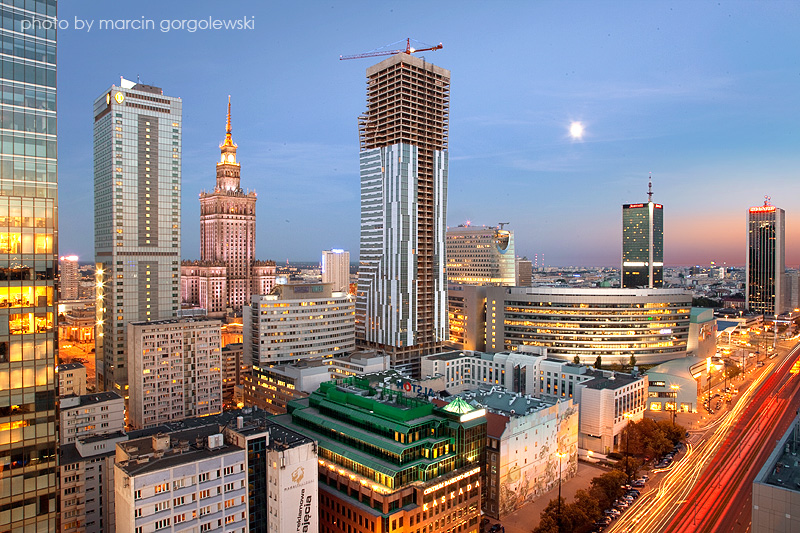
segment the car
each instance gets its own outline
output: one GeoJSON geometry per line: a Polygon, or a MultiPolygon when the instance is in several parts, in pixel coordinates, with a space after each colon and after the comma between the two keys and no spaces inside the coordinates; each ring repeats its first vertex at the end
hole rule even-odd
{"type": "Polygon", "coordinates": [[[621,499],[626,502],[630,505],[631,504],[634,502],[634,498],[633,497],[628,495],[624,495],[621,499]]]}
{"type": "Polygon", "coordinates": [[[617,517],[621,516],[621,512],[619,510],[615,509],[611,508],[613,509],[605,509],[604,513],[609,516],[617,517]]]}
{"type": "Polygon", "coordinates": [[[622,500],[618,500],[612,505],[618,509],[626,509],[630,506],[629,505],[626,501],[622,500]]]}
{"type": "Polygon", "coordinates": [[[637,496],[641,495],[640,494],[640,491],[634,488],[630,489],[627,493],[634,494],[637,496]]]}
{"type": "Polygon", "coordinates": [[[626,496],[629,496],[634,499],[634,500],[638,498],[640,494],[639,493],[638,491],[634,492],[632,491],[628,491],[630,492],[626,493],[626,496]]]}
{"type": "Polygon", "coordinates": [[[644,480],[637,480],[632,483],[633,487],[638,487],[640,488],[645,486],[645,484],[644,480]]]}
{"type": "Polygon", "coordinates": [[[501,531],[502,527],[500,524],[495,524],[489,529],[489,533],[498,533],[501,531]]]}

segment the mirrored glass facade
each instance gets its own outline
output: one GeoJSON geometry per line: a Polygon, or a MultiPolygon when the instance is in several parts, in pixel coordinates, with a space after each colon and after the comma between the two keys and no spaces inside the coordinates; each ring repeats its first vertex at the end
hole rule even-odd
{"type": "Polygon", "coordinates": [[[52,0],[0,1],[0,111],[3,117],[0,132],[0,531],[48,532],[57,530],[57,485],[55,384],[56,340],[55,277],[57,264],[56,55],[56,1],[52,0]]]}
{"type": "Polygon", "coordinates": [[[658,288],[663,286],[663,205],[651,202],[638,204],[623,204],[623,234],[621,287],[626,288],[658,288]]]}

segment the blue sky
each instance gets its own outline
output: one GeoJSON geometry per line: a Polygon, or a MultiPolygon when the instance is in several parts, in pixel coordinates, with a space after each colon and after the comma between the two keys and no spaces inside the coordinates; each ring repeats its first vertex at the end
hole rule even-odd
{"type": "Polygon", "coordinates": [[[800,205],[800,2],[635,2],[543,1],[499,2],[440,1],[141,2],[60,1],[59,18],[68,28],[59,31],[59,132],[60,252],[93,258],[92,167],[92,101],[122,76],[162,87],[166,94],[183,98],[182,257],[199,258],[199,191],[213,188],[218,146],[223,139],[227,95],[232,95],[234,139],[239,146],[243,188],[257,190],[257,256],[262,259],[317,260],[322,249],[345,248],[358,257],[359,201],[357,116],[365,110],[365,69],[383,58],[338,61],[339,55],[365,52],[408,37],[445,48],[424,54],[426,59],[451,71],[450,150],[448,225],[511,223],[519,255],[543,257],[547,265],[618,265],[621,251],[621,204],[646,200],[648,173],[653,172],[654,200],[665,205],[665,261],[668,265],[720,263],[744,265],[746,209],[768,196],[787,212],[787,267],[800,264],[800,205]],[[162,21],[254,17],[254,29],[161,32],[162,21]],[[142,19],[154,20],[156,30],[97,30],[100,19],[142,19]],[[586,135],[578,142],[568,135],[571,121],[583,122],[586,135]],[[95,21],[93,31],[75,30],[75,18],[95,21]]]}

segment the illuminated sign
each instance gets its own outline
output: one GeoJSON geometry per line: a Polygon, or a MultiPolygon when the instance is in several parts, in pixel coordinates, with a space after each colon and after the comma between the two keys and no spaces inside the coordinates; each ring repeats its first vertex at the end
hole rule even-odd
{"type": "Polygon", "coordinates": [[[486,414],[486,409],[477,409],[479,410],[472,411],[461,416],[459,420],[462,423],[482,417],[486,414]]]}
{"type": "Polygon", "coordinates": [[[664,328],[659,330],[659,333],[662,334],[666,335],[667,334],[672,334],[672,329],[668,328],[664,328]]]}
{"type": "Polygon", "coordinates": [[[662,204],[654,204],[654,207],[657,209],[661,209],[663,208],[662,204]]]}
{"type": "Polygon", "coordinates": [[[122,92],[118,92],[114,94],[114,100],[119,104],[123,103],[124,99],[124,95],[122,92]]]}
{"type": "Polygon", "coordinates": [[[440,483],[431,487],[426,488],[423,493],[425,495],[429,494],[438,490],[445,487],[462,480],[473,475],[480,473],[480,467],[477,467],[469,471],[461,474],[453,478],[446,481],[440,483]]]}
{"type": "Polygon", "coordinates": [[[644,204],[638,203],[640,204],[630,204],[623,206],[626,208],[640,208],[644,207],[644,204]]]}
{"type": "Polygon", "coordinates": [[[750,207],[749,212],[753,213],[760,212],[772,212],[776,210],[776,206],[758,206],[754,207],[750,207]]]}
{"type": "Polygon", "coordinates": [[[435,395],[436,391],[428,387],[424,387],[418,384],[407,381],[401,381],[398,385],[402,386],[402,389],[407,392],[415,393],[419,394],[423,394],[427,396],[435,395]]]}

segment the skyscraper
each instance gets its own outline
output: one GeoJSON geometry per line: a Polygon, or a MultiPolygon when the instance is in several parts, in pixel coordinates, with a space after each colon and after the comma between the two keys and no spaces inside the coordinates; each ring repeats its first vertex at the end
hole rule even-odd
{"type": "Polygon", "coordinates": [[[350,252],[339,249],[331,249],[322,252],[322,260],[321,264],[322,274],[322,283],[333,283],[333,290],[348,293],[350,285],[350,252]]]}
{"type": "Polygon", "coordinates": [[[515,285],[516,269],[514,235],[512,231],[492,226],[459,226],[447,229],[446,240],[447,275],[449,283],[484,285],[515,285]]]}
{"type": "Polygon", "coordinates": [[[623,204],[623,230],[621,284],[621,288],[658,288],[663,286],[663,205],[652,202],[652,182],[650,182],[647,203],[629,204],[623,204]]]}
{"type": "Polygon", "coordinates": [[[80,276],[79,269],[79,258],[75,255],[69,256],[61,256],[59,262],[59,299],[68,300],[73,300],[78,299],[79,295],[80,276]]]}
{"type": "Polygon", "coordinates": [[[267,294],[274,284],[275,264],[271,261],[255,261],[256,215],[256,205],[257,197],[255,191],[244,191],[240,185],[240,164],[236,158],[237,146],[232,140],[231,115],[231,104],[229,96],[227,112],[226,135],[220,147],[220,160],[216,164],[216,185],[212,192],[200,192],[200,235],[201,245],[199,262],[183,261],[182,266],[182,302],[203,306],[211,315],[223,314],[228,307],[240,313],[244,305],[249,305],[251,294],[267,294]]]}
{"type": "Polygon", "coordinates": [[[785,211],[772,205],[767,196],[763,205],[749,208],[747,222],[746,284],[745,305],[751,312],[767,315],[780,314],[786,310],[785,299],[785,211]]]}
{"type": "Polygon", "coordinates": [[[406,53],[399,53],[367,69],[367,110],[359,119],[360,144],[361,210],[360,262],[357,295],[357,339],[360,344],[382,349],[391,355],[393,365],[402,367],[417,375],[420,367],[420,356],[436,351],[448,337],[445,242],[448,163],[448,133],[450,72],[406,53]]]}
{"type": "Polygon", "coordinates": [[[97,385],[127,398],[128,373],[126,351],[126,323],[170,319],[177,314],[179,302],[182,102],[180,98],[165,96],[160,88],[121,79],[120,85],[113,85],[94,101],[95,250],[97,269],[97,313],[98,331],[96,337],[97,385]]]}
{"type": "Polygon", "coordinates": [[[48,532],[57,530],[56,382],[54,373],[57,344],[55,289],[57,266],[57,200],[56,81],[56,0],[0,1],[1,33],[4,53],[0,61],[0,108],[2,112],[2,141],[0,149],[0,299],[3,303],[0,315],[0,531],[48,532]]]}

